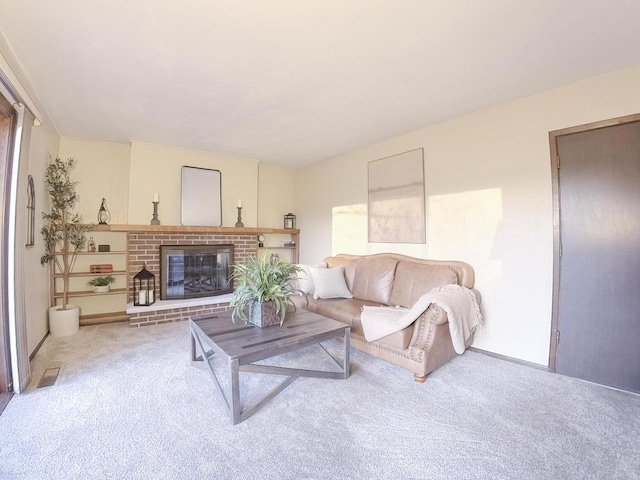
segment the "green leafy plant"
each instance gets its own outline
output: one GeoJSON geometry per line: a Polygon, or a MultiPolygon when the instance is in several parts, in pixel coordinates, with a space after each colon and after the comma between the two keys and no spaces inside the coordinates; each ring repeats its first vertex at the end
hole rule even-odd
{"type": "Polygon", "coordinates": [[[47,165],[45,173],[45,181],[51,204],[50,212],[41,214],[46,223],[41,230],[45,245],[45,253],[41,257],[41,264],[44,265],[54,261],[56,273],[60,274],[63,282],[62,310],[67,310],[69,287],[69,276],[72,271],[79,251],[86,243],[85,233],[93,228],[93,224],[83,224],[81,216],[73,211],[77,201],[76,182],[71,180],[70,172],[75,162],[73,158],[64,161],[57,157],[47,165]]]}
{"type": "Polygon", "coordinates": [[[284,321],[287,305],[294,305],[290,298],[292,295],[303,292],[291,288],[290,282],[292,274],[302,271],[301,267],[283,260],[272,262],[267,258],[268,252],[265,251],[261,258],[249,257],[245,263],[235,265],[231,278],[239,280],[239,284],[234,291],[230,304],[232,311],[232,318],[234,322],[238,318],[246,322],[248,321],[245,309],[254,301],[259,303],[274,302],[276,306],[276,310],[280,315],[280,325],[284,321]]]}
{"type": "Polygon", "coordinates": [[[116,282],[116,278],[110,275],[109,276],[99,277],[94,278],[88,281],[88,285],[93,286],[107,286],[111,284],[116,282]]]}

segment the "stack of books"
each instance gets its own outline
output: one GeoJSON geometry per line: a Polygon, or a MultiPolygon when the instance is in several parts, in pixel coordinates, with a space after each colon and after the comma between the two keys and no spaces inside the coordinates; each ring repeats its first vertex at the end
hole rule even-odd
{"type": "Polygon", "coordinates": [[[92,264],[94,265],[90,265],[90,273],[100,274],[103,273],[111,273],[113,272],[113,268],[112,264],[92,264]]]}

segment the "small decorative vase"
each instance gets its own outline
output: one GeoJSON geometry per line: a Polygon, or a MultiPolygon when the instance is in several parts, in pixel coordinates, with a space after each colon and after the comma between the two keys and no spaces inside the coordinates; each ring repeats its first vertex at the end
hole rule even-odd
{"type": "Polygon", "coordinates": [[[249,307],[249,322],[261,328],[280,324],[280,315],[277,311],[277,307],[274,301],[265,302],[261,303],[257,301],[253,301],[249,307]]]}
{"type": "Polygon", "coordinates": [[[96,293],[105,293],[110,291],[110,285],[106,285],[102,286],[94,286],[92,287],[92,291],[96,293]]]}

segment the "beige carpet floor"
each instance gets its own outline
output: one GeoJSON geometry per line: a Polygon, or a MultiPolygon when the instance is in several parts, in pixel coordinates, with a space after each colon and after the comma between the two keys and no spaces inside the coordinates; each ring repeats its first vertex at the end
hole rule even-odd
{"type": "MultiPolygon", "coordinates": [[[[640,397],[467,351],[429,376],[425,384],[416,384],[408,372],[354,350],[352,376],[346,380],[299,378],[254,416],[234,427],[207,371],[190,364],[188,324],[182,323],[132,329],[124,324],[85,327],[75,336],[60,339],[48,338],[32,362],[34,380],[26,393],[14,396],[0,418],[0,479],[627,479],[640,478],[640,397]],[[35,388],[46,368],[60,367],[59,377],[53,387],[35,388]]],[[[275,360],[279,363],[300,366],[333,364],[317,345],[275,360]]],[[[275,378],[243,373],[241,381],[248,398],[259,396],[275,378]]],[[[329,342],[324,346],[338,353],[341,344],[329,342]]]]}

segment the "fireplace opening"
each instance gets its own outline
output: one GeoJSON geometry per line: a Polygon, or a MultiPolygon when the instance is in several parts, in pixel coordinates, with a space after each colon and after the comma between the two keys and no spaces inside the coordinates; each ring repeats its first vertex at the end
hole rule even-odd
{"type": "Polygon", "coordinates": [[[189,245],[185,246],[167,245],[160,246],[161,288],[161,300],[194,298],[220,295],[233,292],[233,287],[230,278],[233,265],[233,244],[224,244],[222,245],[189,245]]]}

